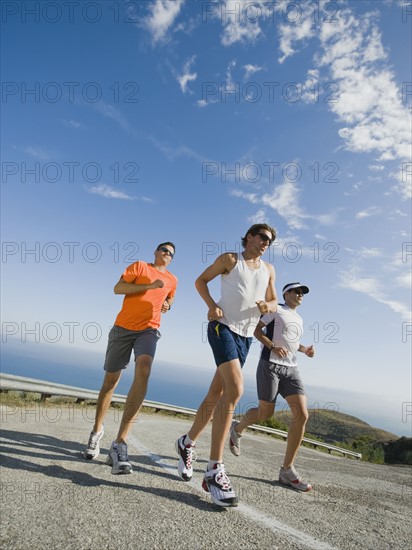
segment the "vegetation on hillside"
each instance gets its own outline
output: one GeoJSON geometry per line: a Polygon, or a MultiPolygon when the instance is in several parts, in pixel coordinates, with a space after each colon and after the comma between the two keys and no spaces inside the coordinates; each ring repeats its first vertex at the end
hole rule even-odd
{"type": "MultiPolygon", "coordinates": [[[[310,409],[305,436],[361,453],[363,460],[381,464],[385,463],[398,464],[412,464],[412,438],[399,437],[395,434],[376,428],[357,418],[337,411],[317,409],[310,409]]],[[[261,424],[286,431],[291,421],[291,414],[289,410],[276,412],[272,418],[261,424]]]]}

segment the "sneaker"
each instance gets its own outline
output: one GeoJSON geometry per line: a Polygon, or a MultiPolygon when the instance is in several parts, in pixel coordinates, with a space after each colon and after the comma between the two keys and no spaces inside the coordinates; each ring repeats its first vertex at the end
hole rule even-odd
{"type": "Polygon", "coordinates": [[[91,460],[98,457],[100,453],[100,448],[99,443],[102,438],[104,434],[104,428],[100,432],[96,432],[92,431],[90,434],[87,446],[83,454],[86,459],[91,460]]]}
{"type": "Polygon", "coordinates": [[[178,467],[178,473],[179,477],[185,481],[190,481],[192,477],[193,473],[192,461],[194,460],[193,451],[194,445],[184,445],[184,442],[186,435],[182,435],[176,442],[175,445],[176,451],[179,456],[178,467]]]}
{"type": "Polygon", "coordinates": [[[229,446],[231,451],[233,455],[238,456],[240,455],[240,438],[241,440],[242,435],[237,433],[235,429],[236,425],[238,425],[240,421],[234,420],[233,419],[230,429],[229,446]]]}
{"type": "Polygon", "coordinates": [[[231,487],[229,479],[225,471],[224,464],[220,463],[217,463],[212,470],[206,471],[203,481],[202,487],[205,491],[210,493],[213,503],[222,507],[233,507],[238,506],[238,499],[231,487]]]}
{"type": "Polygon", "coordinates": [[[279,482],[285,485],[288,485],[299,491],[306,492],[312,490],[312,485],[308,483],[302,481],[300,476],[293,466],[289,469],[285,469],[282,467],[280,468],[279,477],[279,482]]]}
{"type": "Polygon", "coordinates": [[[128,457],[127,444],[122,442],[120,443],[113,442],[109,451],[109,454],[106,461],[106,463],[112,466],[111,474],[130,474],[133,472],[131,463],[129,461],[128,457]]]}

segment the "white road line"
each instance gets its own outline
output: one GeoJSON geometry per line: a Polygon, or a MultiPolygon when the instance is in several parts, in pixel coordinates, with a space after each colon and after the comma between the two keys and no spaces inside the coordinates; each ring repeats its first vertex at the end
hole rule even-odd
{"type": "MultiPolygon", "coordinates": [[[[232,508],[233,511],[237,511],[243,514],[255,522],[260,524],[269,529],[276,534],[281,534],[286,536],[293,541],[313,550],[340,550],[336,547],[332,546],[317,539],[308,534],[303,533],[279,521],[273,517],[266,515],[259,510],[243,503],[239,503],[238,507],[232,508]]],[[[140,451],[145,454],[154,462],[159,465],[164,469],[172,473],[178,477],[177,472],[177,463],[171,464],[163,460],[160,456],[153,453],[134,436],[129,437],[130,443],[140,451]]],[[[204,497],[205,493],[200,487],[199,483],[192,481],[188,482],[184,482],[185,486],[189,486],[204,497]]]]}

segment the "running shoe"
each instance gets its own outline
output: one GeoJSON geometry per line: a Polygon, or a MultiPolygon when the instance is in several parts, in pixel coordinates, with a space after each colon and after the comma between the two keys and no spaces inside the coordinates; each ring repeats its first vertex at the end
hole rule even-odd
{"type": "Polygon", "coordinates": [[[205,472],[204,481],[203,479],[202,487],[205,491],[210,493],[213,503],[221,507],[233,507],[238,506],[238,499],[231,487],[229,479],[225,471],[224,463],[216,463],[213,469],[205,472]]]}
{"type": "Polygon", "coordinates": [[[282,465],[279,472],[279,482],[285,485],[290,486],[299,491],[303,492],[307,492],[312,490],[312,484],[305,482],[303,482],[301,477],[298,473],[293,466],[289,469],[284,469],[282,465]]]}
{"type": "Polygon", "coordinates": [[[192,477],[193,473],[192,461],[194,460],[193,453],[194,445],[184,445],[184,442],[186,435],[182,435],[175,443],[176,452],[179,456],[178,467],[178,473],[179,477],[185,481],[190,481],[192,477]]]}
{"type": "Polygon", "coordinates": [[[103,426],[101,432],[96,432],[92,431],[90,434],[87,446],[83,454],[86,459],[91,460],[98,457],[100,453],[100,447],[99,443],[102,438],[104,434],[104,429],[103,426]]]}
{"type": "Polygon", "coordinates": [[[242,436],[242,435],[237,433],[235,429],[236,425],[238,425],[240,421],[234,420],[233,419],[230,429],[229,439],[229,443],[230,451],[231,451],[233,455],[238,456],[240,455],[240,440],[242,436]]]}
{"type": "Polygon", "coordinates": [[[122,442],[118,443],[113,441],[109,451],[109,454],[106,461],[106,463],[112,466],[111,474],[131,474],[133,471],[131,463],[129,462],[128,455],[127,444],[122,442]]]}

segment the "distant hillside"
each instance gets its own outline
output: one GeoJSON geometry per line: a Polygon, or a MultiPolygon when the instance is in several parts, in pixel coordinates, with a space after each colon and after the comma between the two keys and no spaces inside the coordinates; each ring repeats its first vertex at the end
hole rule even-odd
{"type": "MultiPolygon", "coordinates": [[[[312,435],[330,443],[336,442],[341,443],[351,442],[356,439],[366,437],[377,443],[382,443],[399,439],[398,435],[373,427],[356,417],[335,411],[316,409],[311,409],[309,412],[309,419],[306,428],[306,435],[312,435]]],[[[291,419],[290,411],[281,411],[274,415],[275,419],[289,426],[291,419]]]]}

